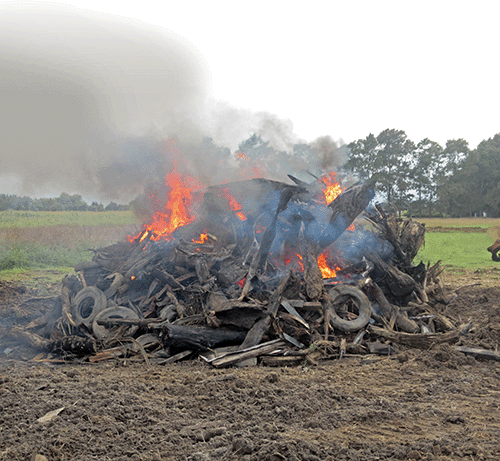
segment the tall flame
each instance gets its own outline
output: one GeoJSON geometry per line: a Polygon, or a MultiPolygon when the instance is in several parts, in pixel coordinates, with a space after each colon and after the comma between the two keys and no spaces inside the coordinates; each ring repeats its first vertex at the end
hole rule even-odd
{"type": "MultiPolygon", "coordinates": [[[[197,179],[180,173],[175,169],[165,177],[165,183],[169,189],[166,202],[163,210],[155,212],[150,223],[143,226],[143,230],[140,235],[145,235],[143,231],[152,232],[151,240],[170,240],[173,232],[178,228],[192,222],[195,218],[192,212],[193,198],[193,194],[197,191],[201,190],[203,186],[197,179]]],[[[129,240],[134,241],[140,236],[130,237],[129,235],[129,240]]]]}
{"type": "MultiPolygon", "coordinates": [[[[322,184],[321,183],[321,188],[323,192],[323,197],[319,198],[325,201],[327,205],[334,201],[340,194],[344,192],[345,188],[337,181],[337,175],[335,172],[331,172],[322,176],[319,180],[322,184]]],[[[355,228],[354,224],[352,224],[346,229],[354,232],[355,228]]]]}
{"type": "Polygon", "coordinates": [[[340,184],[337,180],[337,176],[335,172],[331,172],[322,176],[319,180],[322,183],[321,186],[324,195],[324,199],[328,205],[329,204],[334,201],[337,197],[339,195],[346,189],[340,185],[340,184]]]}

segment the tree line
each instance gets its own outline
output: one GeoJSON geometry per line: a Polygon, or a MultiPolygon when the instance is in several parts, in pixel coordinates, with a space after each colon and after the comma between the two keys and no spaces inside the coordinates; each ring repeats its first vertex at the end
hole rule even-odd
{"type": "Polygon", "coordinates": [[[239,149],[251,158],[266,159],[267,170],[277,172],[282,178],[289,172],[318,170],[339,172],[342,178],[352,177],[356,180],[373,183],[378,194],[377,199],[389,203],[401,213],[422,217],[437,216],[441,217],[500,216],[500,133],[480,143],[476,149],[470,149],[467,141],[463,139],[447,140],[445,147],[427,138],[417,143],[409,139],[403,130],[386,129],[377,136],[370,134],[364,138],[339,147],[328,137],[320,138],[312,143],[294,145],[291,151],[279,152],[272,148],[269,142],[256,135],[240,144],[239,149]]]}
{"type": "Polygon", "coordinates": [[[105,206],[101,203],[95,201],[90,204],[83,200],[82,196],[77,194],[71,195],[67,193],[61,193],[60,197],[48,198],[32,198],[27,196],[23,196],[0,194],[0,211],[4,211],[8,209],[28,211],[94,211],[98,212],[105,211],[110,211],[129,210],[129,205],[122,205],[112,202],[105,206]]]}
{"type": "Polygon", "coordinates": [[[349,153],[348,160],[343,166],[344,172],[351,172],[364,181],[373,183],[384,199],[397,207],[399,211],[407,211],[410,215],[452,217],[481,216],[500,217],[500,133],[489,139],[483,141],[472,151],[464,139],[449,140],[444,147],[429,139],[425,139],[416,144],[408,138],[403,130],[388,129],[383,131],[377,136],[371,134],[348,145],[349,153]]]}

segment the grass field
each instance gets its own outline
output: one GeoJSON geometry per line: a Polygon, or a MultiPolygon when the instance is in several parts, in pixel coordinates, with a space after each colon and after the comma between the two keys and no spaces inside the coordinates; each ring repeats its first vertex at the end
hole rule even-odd
{"type": "Polygon", "coordinates": [[[37,212],[5,211],[0,213],[0,271],[19,271],[30,269],[59,268],[63,269],[70,268],[78,263],[92,258],[92,254],[89,250],[109,245],[123,239],[129,234],[135,234],[141,225],[130,211],[90,212],[37,212]]]}
{"type": "MultiPolygon", "coordinates": [[[[124,239],[129,234],[136,234],[141,225],[130,211],[110,212],[35,212],[5,211],[0,213],[0,279],[23,279],[35,274],[38,280],[55,279],[62,273],[71,273],[75,264],[93,258],[90,249],[103,247],[124,239]]],[[[500,234],[500,219],[476,218],[464,218],[460,219],[416,219],[426,225],[426,242],[416,257],[415,262],[424,261],[432,264],[438,261],[451,272],[496,271],[500,269],[500,264],[491,260],[491,254],[486,250],[500,234]]]]}
{"type": "Polygon", "coordinates": [[[445,270],[444,278],[457,284],[461,285],[479,282],[484,285],[495,286],[500,285],[500,263],[491,260],[491,254],[486,250],[500,235],[500,219],[481,218],[439,219],[415,219],[426,225],[425,245],[421,248],[414,261],[416,264],[420,261],[433,264],[440,260],[445,270]]]}
{"type": "Polygon", "coordinates": [[[137,219],[131,211],[111,211],[101,212],[79,211],[55,212],[35,211],[20,211],[8,210],[0,212],[0,229],[49,227],[54,226],[63,226],[67,225],[72,226],[113,227],[138,224],[137,219]]]}
{"type": "Polygon", "coordinates": [[[413,219],[424,224],[429,228],[435,228],[439,227],[448,228],[470,228],[493,229],[500,227],[500,218],[415,218],[413,219]]]}
{"type": "Polygon", "coordinates": [[[446,267],[458,267],[473,270],[485,268],[499,267],[499,264],[491,260],[491,254],[486,250],[500,235],[500,219],[484,218],[470,218],[450,219],[435,218],[431,219],[414,219],[426,225],[425,245],[420,251],[416,259],[433,262],[440,260],[446,267]]]}

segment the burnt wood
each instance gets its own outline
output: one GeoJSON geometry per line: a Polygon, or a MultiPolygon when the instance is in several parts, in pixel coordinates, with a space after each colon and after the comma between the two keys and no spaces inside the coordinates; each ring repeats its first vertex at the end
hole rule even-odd
{"type": "Polygon", "coordinates": [[[211,328],[182,325],[164,324],[157,329],[160,329],[160,335],[165,346],[180,349],[184,348],[200,350],[204,351],[218,346],[234,344],[240,344],[246,336],[246,332],[211,328]]]}

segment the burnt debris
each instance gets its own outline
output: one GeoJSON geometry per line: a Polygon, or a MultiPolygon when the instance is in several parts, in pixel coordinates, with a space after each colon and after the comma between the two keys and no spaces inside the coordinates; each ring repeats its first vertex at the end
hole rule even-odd
{"type": "Polygon", "coordinates": [[[375,191],[368,186],[358,185],[344,191],[328,204],[319,183],[307,184],[297,180],[291,185],[261,178],[209,187],[199,197],[195,219],[179,227],[170,235],[159,238],[154,229],[147,227],[136,237],[94,251],[93,260],[75,266],[76,275],[64,277],[60,297],[47,315],[11,332],[46,352],[45,360],[85,360],[96,361],[119,358],[167,363],[188,358],[202,359],[216,367],[262,363],[275,366],[317,361],[322,358],[371,353],[392,355],[400,346],[428,347],[431,342],[457,342],[461,328],[439,313],[437,307],[449,301],[439,277],[442,269],[438,266],[413,265],[413,260],[424,240],[425,227],[410,219],[401,220],[386,214],[380,206],[370,206],[375,191]]]}

